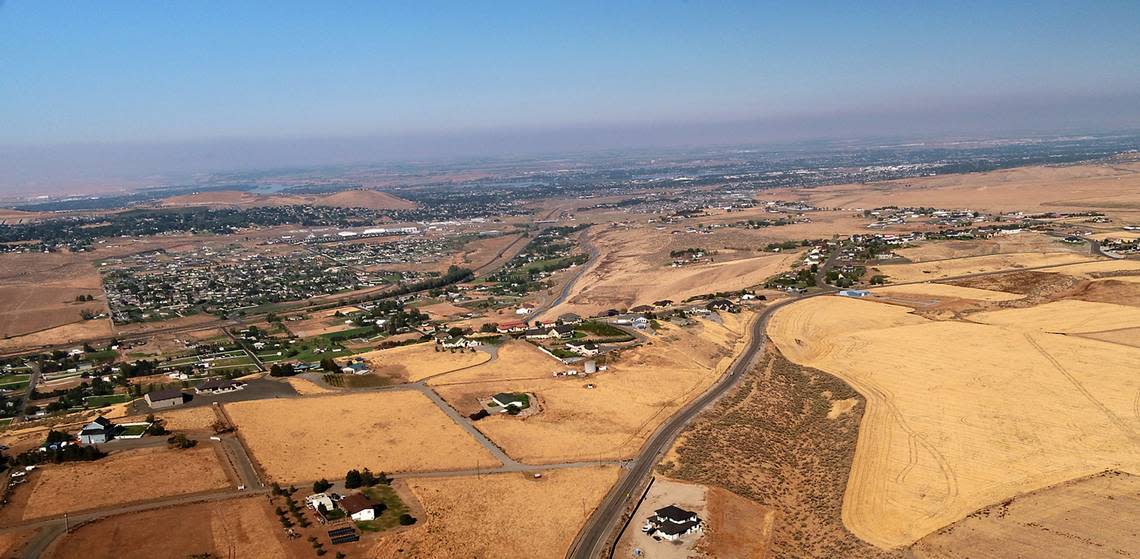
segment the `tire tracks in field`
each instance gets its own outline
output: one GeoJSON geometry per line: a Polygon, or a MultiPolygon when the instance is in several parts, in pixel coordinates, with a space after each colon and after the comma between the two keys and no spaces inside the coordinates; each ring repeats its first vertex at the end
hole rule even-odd
{"type": "MultiPolygon", "coordinates": [[[[1029,344],[1037,350],[1039,354],[1049,361],[1055,369],[1065,377],[1075,389],[1079,392],[1128,438],[1135,444],[1140,445],[1140,434],[1138,434],[1117,415],[1099,400],[1070,372],[1055,358],[1049,353],[1027,332],[1022,334],[1029,344]]],[[[1140,415],[1140,392],[1133,401],[1133,413],[1140,415]]]]}

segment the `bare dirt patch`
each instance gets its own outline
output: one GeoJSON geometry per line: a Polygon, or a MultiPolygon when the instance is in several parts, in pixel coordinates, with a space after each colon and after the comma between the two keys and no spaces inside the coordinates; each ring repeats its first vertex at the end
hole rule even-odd
{"type": "Polygon", "coordinates": [[[111,517],[84,525],[57,541],[49,557],[53,559],[89,559],[93,557],[113,557],[123,559],[151,559],[159,557],[186,557],[208,553],[215,557],[236,557],[258,559],[312,557],[312,550],[301,542],[289,542],[265,500],[260,497],[174,507],[111,517]],[[161,530],[160,538],[155,532],[162,527],[170,528],[161,530]]]}
{"type": "Polygon", "coordinates": [[[408,479],[407,483],[426,511],[426,517],[410,529],[381,537],[368,556],[378,558],[492,557],[501,555],[504,549],[514,549],[528,557],[564,557],[580,527],[618,477],[618,468],[607,466],[556,470],[545,473],[538,481],[525,474],[499,474],[470,477],[408,479]],[[510,496],[510,506],[499,506],[504,496],[510,496]]]}
{"type": "Polygon", "coordinates": [[[171,450],[164,448],[150,448],[117,452],[99,461],[70,463],[44,467],[34,486],[23,515],[24,519],[38,518],[144,500],[223,489],[230,486],[230,482],[213,445],[185,450],[171,450]]]}
{"type": "Polygon", "coordinates": [[[339,478],[350,469],[368,467],[375,471],[393,472],[461,469],[496,466],[498,462],[426,397],[417,391],[403,390],[226,403],[225,408],[254,457],[273,480],[286,483],[339,478]]]}

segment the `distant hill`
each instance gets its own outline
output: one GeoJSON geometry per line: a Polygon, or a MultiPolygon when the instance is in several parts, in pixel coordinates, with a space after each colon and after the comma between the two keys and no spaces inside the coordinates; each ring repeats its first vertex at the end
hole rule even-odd
{"type": "Polygon", "coordinates": [[[414,203],[383,192],[368,190],[348,190],[326,195],[297,195],[289,194],[259,195],[241,191],[221,190],[168,197],[161,200],[160,205],[166,207],[245,207],[268,206],[299,205],[307,204],[320,206],[376,209],[410,209],[415,207],[414,203]]]}
{"type": "Polygon", "coordinates": [[[382,192],[371,190],[348,190],[339,192],[317,199],[314,204],[323,206],[354,207],[372,209],[410,209],[416,207],[413,202],[382,192]]]}

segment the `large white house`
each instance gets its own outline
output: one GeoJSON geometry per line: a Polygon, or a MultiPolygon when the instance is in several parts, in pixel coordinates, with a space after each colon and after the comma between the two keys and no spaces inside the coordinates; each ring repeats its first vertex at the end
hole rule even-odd
{"type": "Polygon", "coordinates": [[[670,505],[655,511],[653,516],[649,517],[642,528],[642,531],[654,537],[670,541],[675,541],[686,535],[702,530],[702,521],[696,513],[682,509],[674,505],[670,505]]]}

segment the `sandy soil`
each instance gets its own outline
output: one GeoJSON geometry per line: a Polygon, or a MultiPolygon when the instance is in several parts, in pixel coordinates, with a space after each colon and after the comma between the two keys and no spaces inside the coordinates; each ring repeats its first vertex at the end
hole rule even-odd
{"type": "Polygon", "coordinates": [[[664,299],[680,302],[689,297],[716,291],[734,290],[761,284],[769,277],[785,270],[798,258],[793,253],[772,253],[674,268],[668,266],[670,234],[648,227],[632,229],[596,229],[591,231],[591,241],[599,252],[599,256],[590,262],[587,269],[573,287],[567,301],[548,311],[548,317],[570,312],[590,317],[609,308],[627,308],[664,299]]]}
{"type": "MultiPolygon", "coordinates": [[[[553,362],[541,368],[511,371],[499,367],[491,375],[509,374],[511,379],[480,382],[458,381],[450,375],[441,377],[444,384],[434,384],[436,391],[465,414],[478,409],[478,399],[503,391],[534,393],[540,399],[542,412],[525,418],[497,415],[478,421],[475,426],[514,458],[535,463],[603,459],[633,456],[656,427],[685,403],[702,392],[720,376],[743,346],[747,314],[723,316],[724,326],[706,320],[686,329],[669,325],[643,346],[622,352],[620,359],[609,364],[609,371],[587,378],[554,378],[551,373],[553,362]],[[588,382],[596,386],[591,389],[584,388],[588,382]]],[[[465,378],[480,378],[482,366],[460,373],[465,378]]]]}
{"type": "Polygon", "coordinates": [[[89,559],[99,557],[113,557],[123,559],[151,559],[159,557],[189,557],[196,554],[209,553],[218,558],[234,557],[262,559],[313,557],[309,546],[290,545],[272,511],[261,497],[174,507],[112,517],[84,525],[55,544],[50,559],[89,559]],[[177,527],[177,529],[161,529],[161,527],[177,527]]]}
{"type": "MultiPolygon", "coordinates": [[[[951,321],[937,322],[907,314],[901,307],[835,297],[805,300],[781,309],[769,324],[769,333],[781,351],[793,361],[838,375],[866,397],[867,403],[843,508],[844,523],[858,536],[881,547],[903,546],[980,508],[1021,493],[1111,467],[1140,466],[1140,417],[1134,405],[1140,393],[1140,380],[1130,373],[1140,367],[1140,349],[1040,331],[1046,319],[1032,308],[993,312],[992,316],[1003,317],[1001,326],[951,321]]],[[[1081,323],[1085,306],[1064,303],[1050,315],[1056,324],[1081,323]]]]}
{"type": "Polygon", "coordinates": [[[364,358],[373,372],[380,375],[415,382],[428,377],[481,364],[490,360],[490,354],[483,351],[472,352],[468,349],[463,351],[437,350],[435,343],[421,343],[389,349],[367,352],[358,356],[364,358]]]}
{"type": "Polygon", "coordinates": [[[706,534],[698,544],[698,550],[707,556],[719,559],[761,559],[769,556],[769,548],[777,513],[775,509],[758,504],[719,487],[710,487],[706,495],[707,503],[706,534]]]}
{"type": "Polygon", "coordinates": [[[889,295],[898,293],[918,295],[929,295],[937,297],[945,297],[978,300],[983,301],[1008,301],[1020,299],[1021,295],[997,291],[932,283],[914,284],[884,287],[872,289],[872,293],[876,295],[883,294],[889,295]]]}
{"type": "Polygon", "coordinates": [[[889,264],[876,266],[871,269],[887,276],[890,282],[895,283],[943,279],[948,277],[1016,269],[1058,265],[1088,261],[1094,258],[1086,254],[1066,253],[1012,253],[1007,254],[982,256],[906,264],[889,264]]]}
{"type": "Polygon", "coordinates": [[[410,530],[382,536],[368,556],[378,558],[494,557],[509,549],[519,556],[538,558],[559,558],[564,556],[580,527],[618,477],[618,468],[609,466],[558,470],[545,473],[541,479],[535,480],[524,474],[501,474],[470,477],[409,479],[407,484],[426,510],[426,516],[410,530]],[[503,503],[504,496],[508,496],[509,504],[503,503]]]}
{"type": "Polygon", "coordinates": [[[1140,521],[1140,477],[1120,472],[1106,472],[1024,495],[981,509],[966,519],[922,539],[913,547],[913,556],[919,559],[965,559],[971,557],[983,557],[997,559],[1049,559],[1062,557],[1105,558],[1139,557],[1135,528],[1140,521]]]}
{"type": "Polygon", "coordinates": [[[368,467],[375,471],[394,472],[461,469],[493,466],[499,464],[493,457],[422,394],[414,391],[385,391],[286,399],[248,401],[226,404],[225,408],[253,455],[272,479],[285,483],[310,481],[321,478],[341,478],[348,469],[368,467]]]}
{"type": "Polygon", "coordinates": [[[24,519],[38,518],[150,499],[222,489],[231,485],[214,446],[201,445],[190,450],[172,450],[162,447],[115,452],[100,461],[70,463],[45,467],[39,474],[23,514],[24,519]],[[125,480],[129,480],[129,488],[122,485],[125,480]]]}

